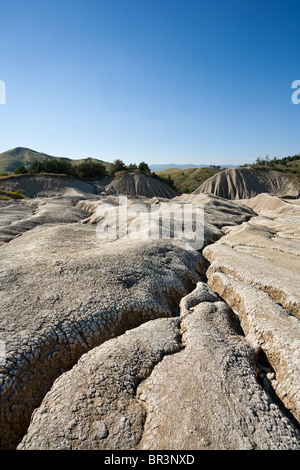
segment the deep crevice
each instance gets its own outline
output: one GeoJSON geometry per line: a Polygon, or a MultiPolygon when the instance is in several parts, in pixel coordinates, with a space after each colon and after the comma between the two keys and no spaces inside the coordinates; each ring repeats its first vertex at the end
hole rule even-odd
{"type": "MultiPolygon", "coordinates": [[[[295,427],[300,432],[300,424],[295,417],[286,407],[281,399],[280,399],[272,385],[271,376],[275,377],[276,373],[262,348],[260,348],[255,358],[255,365],[257,368],[257,380],[261,387],[262,387],[269,397],[271,402],[278,406],[278,407],[283,414],[295,427]]],[[[246,338],[245,334],[240,321],[238,312],[235,312],[232,308],[228,306],[230,310],[230,317],[231,323],[233,328],[239,336],[246,338]]],[[[207,262],[207,266],[205,272],[205,281],[207,284],[208,280],[206,274],[211,263],[207,262]]],[[[226,301],[216,292],[220,299],[228,305],[226,301]]],[[[288,313],[292,315],[289,311],[288,313]]]]}
{"type": "MultiPolygon", "coordinates": [[[[77,328],[76,321],[73,325],[81,339],[80,344],[77,344],[75,352],[70,352],[70,357],[66,364],[58,369],[54,367],[49,368],[57,370],[50,379],[47,375],[47,381],[42,383],[42,389],[39,394],[39,398],[35,402],[32,408],[27,407],[28,415],[20,429],[19,433],[16,433],[14,441],[8,448],[8,450],[15,449],[27,432],[34,409],[39,407],[42,401],[52,386],[57,377],[73,368],[82,356],[93,349],[103,344],[109,340],[122,335],[127,331],[136,328],[149,321],[161,318],[175,318],[180,316],[179,305],[181,298],[187,295],[195,289],[196,285],[195,281],[188,279],[181,279],[186,290],[183,296],[173,287],[161,291],[161,295],[165,298],[167,308],[159,310],[152,309],[145,312],[145,309],[139,310],[124,310],[117,322],[113,327],[108,327],[105,323],[92,340],[87,340],[82,332],[81,328],[77,328]]],[[[171,353],[163,352],[159,361],[151,369],[148,376],[150,376],[155,366],[162,361],[165,356],[179,352],[182,348],[182,336],[179,322],[178,328],[180,332],[178,340],[178,350],[171,353]]],[[[60,330],[64,337],[63,345],[69,346],[68,337],[63,329],[60,330]]],[[[138,381],[136,388],[144,380],[149,377],[138,381]]],[[[42,345],[47,349],[49,344],[42,345]]],[[[34,364],[27,363],[34,368],[34,364]]],[[[0,448],[4,449],[0,444],[0,448]]]]}
{"type": "MultiPolygon", "coordinates": [[[[225,299],[222,298],[218,292],[211,288],[216,295],[220,298],[220,301],[224,302],[227,306],[229,310],[229,312],[231,324],[235,332],[240,336],[244,337],[246,336],[241,325],[239,317],[238,312],[234,311],[228,304],[225,299]]],[[[205,268],[203,276],[201,280],[203,283],[208,284],[207,272],[210,266],[210,262],[205,258],[204,257],[205,267],[205,268]]]]}
{"type": "MultiPolygon", "coordinates": [[[[276,392],[272,384],[270,377],[272,374],[276,377],[276,373],[268,359],[267,356],[261,347],[255,356],[255,364],[254,364],[257,368],[257,380],[260,386],[262,387],[269,397],[271,402],[278,406],[278,407],[285,417],[294,425],[296,429],[300,431],[300,424],[293,414],[287,409],[283,402],[279,397],[276,392]]],[[[230,317],[231,323],[233,328],[239,336],[246,338],[246,335],[241,325],[238,312],[235,312],[232,308],[228,306],[230,310],[230,317]]],[[[216,292],[220,298],[220,300],[224,302],[228,305],[226,301],[216,292]]]]}
{"type": "Polygon", "coordinates": [[[143,408],[145,412],[143,417],[142,430],[140,438],[136,443],[137,449],[143,439],[148,412],[146,403],[137,397],[137,391],[139,386],[144,382],[150,378],[157,365],[161,363],[165,357],[177,354],[181,352],[181,351],[185,349],[185,345],[183,342],[183,334],[184,332],[181,326],[183,320],[178,319],[178,334],[176,338],[177,340],[178,348],[171,352],[164,352],[162,351],[160,355],[160,359],[155,363],[149,372],[147,376],[138,381],[136,385],[135,392],[134,394],[136,399],[140,404],[143,408]]]}
{"type": "Polygon", "coordinates": [[[257,377],[258,382],[265,391],[270,398],[273,403],[278,406],[278,407],[287,419],[300,431],[300,424],[294,416],[286,407],[283,402],[279,397],[276,392],[271,382],[270,375],[276,376],[276,373],[269,361],[263,349],[260,349],[257,354],[256,361],[256,365],[258,370],[257,377]]]}

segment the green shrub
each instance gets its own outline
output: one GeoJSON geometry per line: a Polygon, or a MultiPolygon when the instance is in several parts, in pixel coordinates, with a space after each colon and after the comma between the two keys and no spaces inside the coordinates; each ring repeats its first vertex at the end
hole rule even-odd
{"type": "Polygon", "coordinates": [[[151,174],[151,171],[147,163],[143,162],[141,162],[138,167],[138,170],[145,173],[150,174],[151,174]]]}
{"type": "Polygon", "coordinates": [[[96,178],[101,177],[107,174],[106,168],[105,165],[99,162],[91,161],[85,161],[80,163],[75,166],[73,166],[73,175],[80,178],[96,178]]]}
{"type": "Polygon", "coordinates": [[[0,196],[2,200],[18,199],[22,199],[27,198],[23,193],[24,192],[23,189],[19,189],[15,191],[10,191],[0,190],[0,196]]]}
{"type": "Polygon", "coordinates": [[[73,171],[73,167],[71,162],[63,160],[55,159],[46,159],[42,161],[35,160],[28,168],[28,173],[33,174],[47,173],[58,174],[72,175],[73,171]]]}
{"type": "Polygon", "coordinates": [[[110,175],[113,175],[118,172],[123,171],[128,171],[128,169],[122,160],[118,159],[116,159],[111,166],[109,172],[110,175]]]}
{"type": "Polygon", "coordinates": [[[21,167],[16,168],[13,172],[13,174],[17,175],[20,174],[27,174],[28,172],[24,165],[19,166],[21,167]]]}

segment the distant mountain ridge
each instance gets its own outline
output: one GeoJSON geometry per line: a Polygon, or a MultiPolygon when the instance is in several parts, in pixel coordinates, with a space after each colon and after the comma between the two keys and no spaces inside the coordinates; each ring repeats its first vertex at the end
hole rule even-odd
{"type": "MultiPolygon", "coordinates": [[[[71,162],[72,163],[77,164],[83,161],[90,161],[90,160],[102,163],[106,166],[107,170],[113,162],[105,161],[91,157],[79,159],[74,159],[67,157],[62,157],[54,156],[23,147],[17,147],[0,153],[0,173],[8,172],[12,172],[22,165],[28,167],[36,160],[41,161],[45,159],[57,159],[71,162]]],[[[167,169],[193,169],[207,167],[210,165],[206,164],[178,164],[171,163],[167,164],[157,164],[149,165],[149,168],[154,172],[156,172],[167,169]]],[[[219,165],[222,169],[235,167],[233,165],[219,165]]]]}
{"type": "MultiPolygon", "coordinates": [[[[200,165],[192,164],[176,164],[171,163],[167,164],[157,164],[149,165],[150,169],[155,172],[156,172],[167,169],[185,169],[196,168],[209,167],[209,165],[207,164],[198,164],[200,165]]],[[[237,166],[235,165],[218,165],[223,169],[228,168],[233,168],[237,166]]]]}
{"type": "Polygon", "coordinates": [[[17,147],[7,151],[0,154],[0,173],[7,172],[13,172],[17,168],[23,165],[26,167],[30,166],[35,160],[42,161],[46,159],[57,159],[67,161],[69,161],[74,164],[77,164],[83,161],[94,161],[99,162],[103,164],[108,168],[112,163],[90,157],[81,159],[73,159],[65,157],[59,157],[53,156],[27,148],[21,147],[17,147]]]}

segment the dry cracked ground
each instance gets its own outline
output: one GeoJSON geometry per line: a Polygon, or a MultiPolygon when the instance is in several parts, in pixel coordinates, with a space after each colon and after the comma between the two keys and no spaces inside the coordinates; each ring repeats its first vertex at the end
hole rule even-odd
{"type": "Polygon", "coordinates": [[[89,199],[74,197],[37,198],[24,201],[2,202],[0,206],[0,353],[0,427],[1,449],[32,449],[187,450],[300,449],[300,291],[300,207],[299,200],[278,198],[262,194],[249,200],[231,201],[207,194],[181,196],[170,200],[131,197],[127,200],[130,216],[126,223],[141,233],[146,233],[148,209],[168,204],[202,204],[204,208],[204,244],[198,251],[189,248],[186,240],[176,238],[171,230],[171,239],[132,238],[122,232],[114,239],[100,238],[98,230],[114,218],[119,202],[117,196],[96,197],[89,199]]]}

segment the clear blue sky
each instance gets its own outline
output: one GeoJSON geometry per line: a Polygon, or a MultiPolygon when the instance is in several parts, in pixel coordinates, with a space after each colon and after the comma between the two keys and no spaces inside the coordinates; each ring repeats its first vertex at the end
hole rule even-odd
{"type": "Polygon", "coordinates": [[[291,104],[292,82],[300,79],[300,0],[38,0],[10,0],[1,4],[0,51],[0,79],[6,83],[7,90],[6,105],[0,105],[0,152],[20,145],[53,155],[75,158],[93,157],[110,161],[118,157],[126,163],[145,160],[149,163],[238,164],[255,161],[258,156],[282,157],[300,152],[300,105],[291,104]]]}

